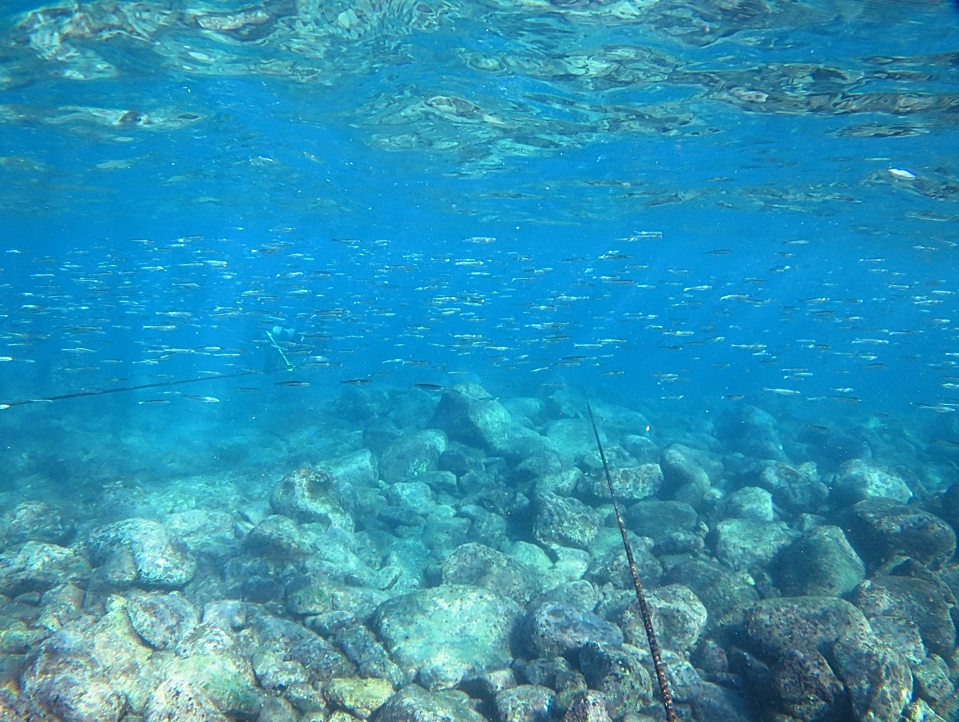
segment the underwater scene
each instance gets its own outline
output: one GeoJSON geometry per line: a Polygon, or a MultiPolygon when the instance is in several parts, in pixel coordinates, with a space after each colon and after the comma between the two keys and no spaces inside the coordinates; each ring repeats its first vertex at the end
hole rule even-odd
{"type": "Polygon", "coordinates": [[[959,2],[928,0],[7,0],[0,5],[0,722],[959,722],[959,2]]]}

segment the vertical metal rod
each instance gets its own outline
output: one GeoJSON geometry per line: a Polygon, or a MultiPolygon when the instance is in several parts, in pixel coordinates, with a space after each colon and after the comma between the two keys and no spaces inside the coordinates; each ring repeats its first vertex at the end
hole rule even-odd
{"type": "Polygon", "coordinates": [[[607,460],[589,400],[584,395],[592,427],[601,459],[608,487],[612,500],[615,513],[635,590],[659,688],[663,702],[667,722],[678,722],[673,706],[671,693],[660,651],[656,638],[648,605],[639,576],[631,546],[611,477],[607,460]]]}

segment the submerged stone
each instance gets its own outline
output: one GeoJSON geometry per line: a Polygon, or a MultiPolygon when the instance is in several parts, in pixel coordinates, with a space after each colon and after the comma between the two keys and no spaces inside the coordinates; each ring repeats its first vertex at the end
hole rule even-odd
{"type": "Polygon", "coordinates": [[[835,476],[833,484],[837,498],[847,503],[853,503],[868,499],[879,497],[889,499],[903,503],[908,502],[912,497],[912,491],[900,476],[872,462],[862,459],[854,459],[844,463],[835,476]]]}
{"type": "Polygon", "coordinates": [[[432,589],[422,590],[394,598],[384,603],[377,609],[373,623],[391,658],[408,671],[416,674],[420,683],[430,689],[454,688],[465,677],[478,675],[495,668],[507,666],[511,660],[510,637],[521,610],[514,602],[488,591],[461,585],[445,585],[432,589]]]}
{"type": "Polygon", "coordinates": [[[352,491],[328,472],[321,469],[302,467],[289,474],[273,489],[270,499],[271,506],[275,514],[287,516],[296,521],[307,523],[320,523],[350,531],[354,531],[354,523],[351,511],[352,505],[352,491]]]}
{"type": "Polygon", "coordinates": [[[939,566],[951,559],[956,549],[956,533],[947,523],[938,517],[917,507],[904,504],[885,498],[864,499],[845,513],[844,522],[850,541],[867,564],[877,566],[896,556],[910,557],[923,564],[939,566]]]}
{"type": "MultiPolygon", "coordinates": [[[[174,589],[183,586],[192,579],[196,571],[196,561],[183,542],[158,522],[146,519],[130,519],[101,527],[86,541],[93,565],[118,568],[129,559],[132,563],[130,582],[146,589],[174,589]]],[[[129,575],[124,571],[119,579],[126,579],[129,575]]]]}
{"type": "Polygon", "coordinates": [[[472,383],[462,383],[454,386],[443,394],[429,426],[446,431],[450,438],[460,441],[468,446],[496,448],[505,444],[510,430],[511,420],[509,412],[480,385],[472,383]]]}
{"type": "Polygon", "coordinates": [[[813,528],[779,553],[773,561],[771,571],[775,582],[786,596],[842,596],[852,591],[865,577],[865,566],[839,527],[826,525],[813,528]]]}

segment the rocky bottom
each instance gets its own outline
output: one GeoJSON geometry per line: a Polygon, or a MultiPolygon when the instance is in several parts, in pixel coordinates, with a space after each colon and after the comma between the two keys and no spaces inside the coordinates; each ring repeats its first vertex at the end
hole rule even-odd
{"type": "MultiPolygon", "coordinates": [[[[6,497],[0,577],[0,720],[96,721],[421,722],[635,722],[665,718],[597,448],[581,400],[561,389],[541,398],[495,399],[477,384],[463,383],[434,400],[352,388],[325,411],[347,447],[280,473],[194,477],[158,490],[120,479],[101,488],[92,504],[63,504],[24,489],[6,497]]],[[[959,567],[953,563],[959,507],[953,461],[931,459],[872,419],[844,428],[781,422],[762,409],[744,405],[715,422],[663,420],[611,404],[596,403],[598,420],[680,719],[704,722],[959,719],[955,615],[959,567]]]]}

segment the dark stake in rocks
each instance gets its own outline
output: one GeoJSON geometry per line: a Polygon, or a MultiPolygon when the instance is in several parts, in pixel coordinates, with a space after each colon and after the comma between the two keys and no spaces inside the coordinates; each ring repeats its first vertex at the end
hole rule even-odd
{"type": "Polygon", "coordinates": [[[633,553],[612,481],[604,449],[599,434],[591,406],[587,397],[586,404],[612,501],[617,522],[620,530],[627,559],[637,598],[664,707],[667,722],[678,722],[672,703],[672,697],[654,630],[648,604],[642,586],[633,553]]]}

